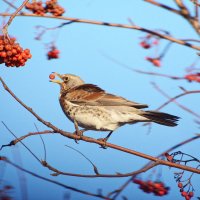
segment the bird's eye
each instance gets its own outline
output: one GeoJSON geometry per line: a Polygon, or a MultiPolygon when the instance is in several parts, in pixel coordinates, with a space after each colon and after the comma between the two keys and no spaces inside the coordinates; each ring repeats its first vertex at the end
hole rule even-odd
{"type": "Polygon", "coordinates": [[[69,80],[69,77],[63,77],[63,81],[66,82],[69,80]]]}

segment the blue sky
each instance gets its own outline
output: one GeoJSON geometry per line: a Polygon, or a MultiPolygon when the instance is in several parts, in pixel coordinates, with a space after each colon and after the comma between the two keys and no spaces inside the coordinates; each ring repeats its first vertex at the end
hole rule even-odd
{"type": "MultiPolygon", "coordinates": [[[[199,83],[189,83],[184,80],[176,81],[158,77],[138,74],[121,66],[104,56],[106,54],[135,69],[167,74],[182,76],[186,74],[185,68],[189,66],[196,58],[196,50],[179,45],[173,44],[170,50],[163,59],[161,68],[155,68],[145,60],[145,56],[153,56],[153,50],[145,50],[139,47],[139,38],[145,36],[145,33],[134,30],[77,23],[70,24],[58,30],[46,32],[41,42],[34,40],[37,31],[34,26],[41,25],[48,27],[58,26],[63,20],[22,17],[16,17],[9,28],[10,35],[15,36],[23,48],[30,48],[33,58],[27,62],[26,67],[16,68],[7,68],[1,64],[0,75],[19,98],[43,118],[66,131],[74,131],[73,124],[66,118],[61,109],[58,101],[59,89],[57,85],[50,83],[48,77],[51,72],[70,73],[81,76],[85,82],[96,84],[108,91],[134,101],[148,104],[151,110],[156,109],[167,99],[160,95],[149,82],[155,82],[167,93],[171,96],[181,93],[179,85],[189,90],[199,89],[199,83]],[[46,44],[56,39],[56,45],[61,52],[60,59],[50,61],[46,59],[46,44]]],[[[66,10],[65,16],[109,22],[129,24],[128,19],[129,17],[136,25],[151,29],[163,29],[169,31],[176,38],[198,38],[196,34],[184,19],[172,13],[141,1],[112,1],[80,0],[74,1],[70,0],[66,1],[62,0],[60,3],[66,10]]],[[[81,156],[65,146],[67,144],[79,150],[91,159],[102,173],[128,172],[136,170],[146,164],[147,160],[142,159],[109,149],[104,150],[93,144],[86,143],[81,141],[78,145],[73,141],[58,135],[43,135],[47,150],[47,161],[55,167],[64,171],[78,173],[93,173],[91,165],[81,156]]],[[[168,148],[182,141],[195,135],[199,130],[199,126],[194,123],[194,117],[171,103],[163,111],[180,116],[181,120],[177,127],[171,128],[154,124],[149,135],[147,128],[139,124],[121,127],[112,135],[109,142],[151,155],[156,156],[168,148]]],[[[121,186],[128,178],[114,179],[88,179],[62,176],[52,177],[50,172],[39,164],[22,145],[18,144],[16,147],[6,148],[0,153],[15,161],[19,156],[19,151],[23,163],[23,167],[44,176],[77,188],[94,192],[101,188],[105,194],[121,186]]],[[[17,136],[36,131],[34,126],[34,122],[41,131],[47,129],[11,97],[0,84],[0,100],[1,104],[0,117],[17,136]]],[[[28,200],[41,199],[63,199],[64,193],[70,193],[72,199],[97,199],[80,194],[72,192],[25,174],[27,184],[28,200]]],[[[167,167],[162,167],[163,176],[161,180],[171,187],[170,194],[161,198],[166,199],[182,199],[173,177],[174,170],[167,167]]],[[[7,165],[4,178],[8,183],[14,185],[13,195],[17,199],[21,199],[20,183],[17,170],[7,165]]],[[[123,194],[131,199],[135,198],[139,200],[160,198],[141,192],[136,185],[130,184],[123,194]]],[[[39,136],[27,138],[24,142],[40,159],[44,158],[43,146],[39,136]]],[[[179,102],[198,113],[200,110],[198,104],[200,99],[198,93],[181,98],[179,102]]],[[[191,144],[183,146],[179,150],[199,157],[197,150],[200,141],[196,141],[191,144]]],[[[13,139],[4,126],[0,124],[1,144],[7,144],[13,139]]],[[[89,132],[85,135],[96,138],[104,137],[107,133],[95,132],[89,132]]],[[[193,182],[197,197],[199,195],[198,186],[199,176],[195,175],[193,182]]],[[[2,2],[0,12],[4,12],[7,6],[2,2]]],[[[141,175],[144,179],[148,177],[148,173],[141,175]]],[[[161,50],[167,42],[162,41],[161,50]]],[[[170,1],[170,6],[176,6],[170,1]]]]}

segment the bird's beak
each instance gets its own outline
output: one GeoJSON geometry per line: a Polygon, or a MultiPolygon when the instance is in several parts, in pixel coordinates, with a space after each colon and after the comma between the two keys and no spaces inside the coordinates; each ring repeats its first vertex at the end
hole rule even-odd
{"type": "Polygon", "coordinates": [[[61,80],[50,79],[49,81],[55,83],[60,84],[64,81],[62,81],[62,76],[59,74],[55,72],[52,72],[52,75],[54,75],[60,78],[61,80]]]}

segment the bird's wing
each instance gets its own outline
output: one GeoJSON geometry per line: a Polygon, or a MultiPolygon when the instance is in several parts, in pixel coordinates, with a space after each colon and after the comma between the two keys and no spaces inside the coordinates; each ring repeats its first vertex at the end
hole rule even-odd
{"type": "Polygon", "coordinates": [[[110,94],[107,93],[102,89],[95,85],[89,84],[85,84],[78,86],[71,89],[64,94],[64,97],[68,99],[67,100],[75,104],[81,105],[100,106],[128,106],[138,108],[144,108],[149,107],[145,104],[142,104],[131,101],[129,101],[124,98],[110,94]]]}

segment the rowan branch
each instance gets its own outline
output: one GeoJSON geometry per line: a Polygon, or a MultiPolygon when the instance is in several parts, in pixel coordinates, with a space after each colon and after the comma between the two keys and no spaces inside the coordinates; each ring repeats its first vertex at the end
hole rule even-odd
{"type": "Polygon", "coordinates": [[[71,147],[69,148],[71,148],[79,153],[87,159],[93,166],[94,171],[96,175],[86,174],[80,174],[65,172],[63,172],[53,167],[49,164],[48,164],[46,160],[40,160],[37,156],[36,158],[35,154],[21,141],[30,136],[45,134],[49,134],[54,133],[53,131],[49,131],[47,130],[39,132],[31,132],[19,138],[18,139],[15,135],[8,127],[4,122],[2,122],[3,124],[6,128],[16,139],[11,141],[9,144],[1,146],[0,150],[4,148],[5,147],[14,145],[18,143],[18,142],[22,143],[29,152],[35,157],[37,161],[39,161],[42,166],[46,167],[55,173],[51,174],[53,176],[64,175],[77,177],[92,178],[103,178],[101,177],[113,178],[126,177],[135,175],[143,172],[159,164],[158,162],[152,164],[154,165],[150,166],[147,167],[150,167],[145,169],[139,170],[137,170],[133,172],[127,173],[105,174],[100,174],[98,171],[97,167],[83,154],[77,150],[71,147]]]}
{"type": "Polygon", "coordinates": [[[145,168],[140,169],[132,172],[126,173],[119,173],[119,172],[115,174],[102,174],[100,173],[92,175],[93,174],[79,174],[75,173],[63,172],[55,168],[50,165],[45,161],[43,161],[41,162],[43,166],[48,168],[50,170],[56,173],[50,174],[54,176],[63,175],[72,176],[76,177],[91,178],[114,178],[131,177],[138,174],[145,172],[150,169],[160,164],[159,161],[153,162],[152,165],[149,165],[145,168]]]}
{"type": "MultiPolygon", "coordinates": [[[[138,26],[134,25],[130,25],[115,23],[104,22],[91,20],[85,19],[76,18],[60,16],[45,15],[41,16],[33,14],[26,13],[20,14],[19,14],[15,16],[38,17],[43,18],[60,19],[70,21],[70,25],[72,22],[79,23],[84,23],[97,25],[113,27],[124,28],[128,29],[132,29],[148,33],[156,36],[163,39],[168,40],[175,43],[182,45],[198,50],[200,50],[200,46],[197,46],[190,43],[186,41],[178,39],[168,35],[162,34],[158,32],[138,26]]],[[[12,14],[8,13],[0,13],[0,16],[9,16],[12,14]]],[[[69,24],[67,21],[67,25],[69,24]]]]}
{"type": "MultiPolygon", "coordinates": [[[[77,140],[81,140],[86,142],[98,144],[98,145],[103,146],[105,145],[105,142],[103,141],[92,138],[85,136],[81,136],[64,131],[58,128],[49,122],[48,122],[44,120],[38,115],[34,112],[32,108],[29,107],[24,103],[10,90],[1,77],[0,76],[0,81],[2,84],[5,90],[18,102],[32,114],[32,115],[36,117],[36,119],[42,123],[56,132],[67,138],[77,140]]],[[[167,161],[159,159],[149,155],[139,152],[129,149],[128,149],[124,147],[109,143],[106,143],[106,146],[116,150],[130,154],[141,157],[142,158],[153,161],[153,162],[157,162],[161,165],[177,168],[195,173],[200,174],[200,170],[190,167],[167,161]]]]}

